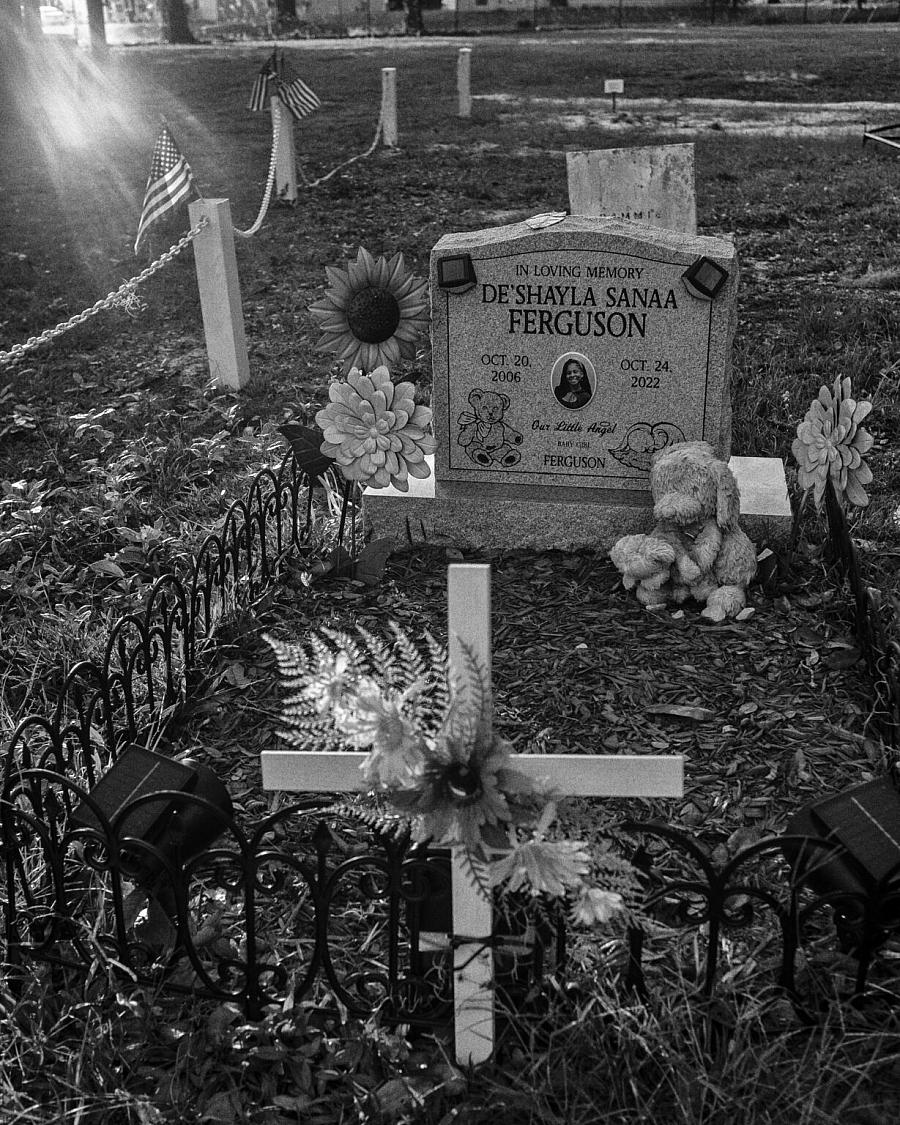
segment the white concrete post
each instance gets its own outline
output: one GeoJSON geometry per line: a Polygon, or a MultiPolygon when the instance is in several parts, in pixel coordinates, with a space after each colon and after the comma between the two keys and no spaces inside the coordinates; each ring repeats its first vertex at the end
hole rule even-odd
{"type": "Polygon", "coordinates": [[[189,204],[189,217],[192,228],[204,217],[208,220],[205,228],[193,239],[193,245],[206,344],[212,381],[215,386],[239,389],[249,381],[250,375],[229,199],[203,199],[189,204]]]}
{"type": "Polygon", "coordinates": [[[293,203],[297,198],[296,161],[294,135],[294,117],[277,96],[271,96],[270,103],[274,137],[276,124],[278,120],[278,137],[276,151],[275,178],[274,188],[276,197],[282,200],[293,203]]]}
{"type": "Polygon", "coordinates": [[[457,67],[458,111],[458,116],[462,118],[471,118],[470,68],[472,49],[468,47],[459,48],[457,67]]]}
{"type": "Polygon", "coordinates": [[[396,94],[396,68],[388,67],[382,69],[382,134],[384,146],[397,148],[398,140],[396,94]]]}

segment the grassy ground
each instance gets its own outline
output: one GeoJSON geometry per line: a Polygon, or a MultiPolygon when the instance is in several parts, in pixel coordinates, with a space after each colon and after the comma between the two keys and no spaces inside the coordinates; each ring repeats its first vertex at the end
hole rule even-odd
{"type": "MultiPolygon", "coordinates": [[[[134,605],[157,573],[181,565],[260,466],[280,458],[284,418],[312,419],[329,380],[305,306],[323,290],[324,267],[356,253],[402,250],[421,274],[437,237],[566,207],[565,149],[694,140],[700,231],[733,231],[742,261],[742,292],[734,361],[735,452],[787,457],[796,425],[819,386],[842,373],[875,402],[872,505],[855,520],[869,570],[883,586],[897,588],[900,396],[897,234],[899,162],[890,151],[861,145],[862,124],[897,121],[893,27],[571,34],[478,42],[473,57],[473,120],[456,119],[453,43],[298,45],[288,60],[325,102],[298,130],[298,159],[310,180],[369,145],[375,126],[381,66],[398,67],[401,149],[377,152],[271,214],[258,236],[237,246],[254,383],[240,394],[210,389],[190,253],[143,286],[144,311],[103,313],[0,373],[0,729],[30,708],[51,706],[61,669],[101,646],[109,619],[134,605]],[[606,76],[624,75],[628,97],[614,118],[599,91],[606,76]],[[698,98],[718,102],[714,122],[698,125],[698,98]],[[748,127],[763,96],[769,124],[748,127]]],[[[56,998],[38,981],[26,1003],[5,999],[4,1109],[10,1121],[332,1121],[377,1120],[368,1092],[404,1073],[422,1077],[423,1109],[394,1085],[395,1120],[451,1121],[872,1122],[895,1120],[896,1044],[864,1021],[809,1034],[754,1007],[729,1051],[708,1057],[690,1004],[618,1011],[597,977],[589,1010],[559,1007],[553,1032],[468,1083],[371,1028],[328,1038],[290,1012],[292,1061],[283,1054],[276,1021],[254,1031],[213,1007],[175,1013],[156,996],[56,998]]],[[[547,747],[668,748],[689,751],[689,792],[669,818],[724,843],[738,830],[776,829],[796,803],[879,767],[882,750],[865,729],[867,688],[858,668],[846,668],[846,618],[822,574],[820,522],[806,514],[803,547],[776,593],[754,591],[755,617],[741,627],[697,632],[696,619],[651,621],[614,587],[615,575],[591,555],[496,557],[498,719],[513,738],[537,738],[547,747]],[[686,728],[645,711],[667,702],[708,707],[713,716],[686,728]],[[564,616],[574,599],[584,608],[575,623],[564,616]]],[[[103,70],[61,47],[34,73],[6,65],[3,105],[0,351],[91,304],[147,263],[130,252],[160,113],[166,117],[206,194],[230,197],[236,225],[248,227],[260,202],[268,155],[267,119],[244,110],[261,49],[116,50],[103,70]]],[[[217,711],[188,735],[258,811],[257,748],[274,737],[259,721],[278,707],[273,676],[254,639],[265,623],[255,620],[223,661],[217,711]],[[244,696],[226,672],[238,662],[254,685],[244,696]]],[[[395,619],[408,626],[443,622],[443,552],[394,559],[383,586],[368,592],[341,582],[280,591],[265,624],[292,633],[312,620],[395,619]]],[[[428,396],[431,360],[426,346],[404,370],[428,396]]],[[[186,226],[179,220],[153,236],[156,253],[186,226]]]]}

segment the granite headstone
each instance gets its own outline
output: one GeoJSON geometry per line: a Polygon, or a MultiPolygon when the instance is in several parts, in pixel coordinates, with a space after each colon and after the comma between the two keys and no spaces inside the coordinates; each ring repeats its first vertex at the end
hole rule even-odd
{"type": "Polygon", "coordinates": [[[691,238],[636,224],[568,216],[540,230],[521,224],[443,237],[433,249],[431,279],[437,481],[501,483],[541,489],[647,490],[651,454],[666,445],[680,440],[706,439],[726,458],[730,449],[730,350],[738,275],[734,245],[720,240],[691,238]],[[702,297],[682,276],[703,259],[722,285],[712,299],[702,297]],[[464,258],[475,282],[460,292],[446,272],[464,258]]]}

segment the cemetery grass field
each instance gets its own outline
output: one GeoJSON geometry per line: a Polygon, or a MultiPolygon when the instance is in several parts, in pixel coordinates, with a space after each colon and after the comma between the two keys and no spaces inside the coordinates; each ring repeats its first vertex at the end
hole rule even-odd
{"type": "MultiPolygon", "coordinates": [[[[496,225],[567,207],[565,150],[694,141],[699,233],[733,233],[743,268],[733,368],[734,452],[784,458],[799,506],[790,442],[818,387],[841,374],[874,403],[871,504],[852,518],[869,581],[896,595],[900,581],[900,258],[900,152],[861,142],[863,126],[900,122],[896,81],[897,27],[668,29],[475,39],[472,120],[456,118],[456,42],[308,45],[287,51],[288,65],[318,92],[324,107],[296,127],[298,162],[309,181],[370,146],[377,118],[381,66],[397,66],[400,146],[354,162],[290,206],[274,205],[259,234],[237,246],[253,384],[240,393],[210,389],[191,251],[139,287],[144,307],[103,312],[0,373],[0,733],[29,711],[50,711],[66,667],[102,652],[110,622],[135,607],[158,575],[179,570],[262,466],[281,461],[285,420],[312,423],[332,373],[306,306],[323,292],[326,264],[342,264],[362,246],[377,254],[401,250],[419,275],[443,232],[496,225]],[[624,76],[627,91],[614,114],[599,90],[606,76],[624,76]]],[[[180,1006],[161,993],[107,989],[101,963],[83,993],[55,994],[39,974],[21,998],[0,990],[0,1119],[11,1122],[245,1122],[614,1123],[882,1123],[897,1121],[900,1055],[895,1016],[837,1008],[822,1029],[806,1030],[763,992],[768,954],[751,961],[735,946],[721,1003],[736,1032],[721,1050],[708,1051],[693,990],[690,948],[650,1005],[621,1004],[590,946],[576,945],[572,974],[581,992],[548,986],[550,1014],[507,1045],[496,1064],[467,1076],[445,1062],[446,1044],[414,1044],[377,1026],[316,1027],[302,1005],[246,1026],[222,1005],[180,1006]]],[[[523,750],[687,754],[685,800],[621,802],[614,815],[658,816],[692,831],[720,857],[777,830],[800,804],[879,772],[885,754],[866,724],[870,694],[850,631],[848,602],[826,573],[823,520],[807,504],[771,583],[751,590],[752,618],[718,627],[700,626],[695,609],[649,616],[619,587],[613,567],[591,553],[493,556],[496,725],[523,750]]],[[[29,69],[20,57],[2,57],[0,352],[87,307],[153,260],[131,252],[155,135],[163,113],[206,196],[229,197],[236,226],[249,227],[262,197],[269,151],[268,117],[244,108],[265,48],[117,49],[103,68],[57,44],[29,69]]],[[[216,767],[247,816],[262,814],[269,800],[259,789],[258,751],[275,746],[279,696],[263,631],[293,638],[317,623],[444,629],[444,567],[459,553],[433,548],[395,554],[377,586],[297,569],[257,607],[228,622],[208,659],[207,696],[174,734],[216,767]]],[[[431,356],[426,346],[398,371],[429,401],[431,356]]],[[[187,229],[184,213],[152,230],[153,257],[187,229]]],[[[835,955],[835,981],[853,968],[835,955]]],[[[323,551],[335,521],[322,520],[323,551]]]]}

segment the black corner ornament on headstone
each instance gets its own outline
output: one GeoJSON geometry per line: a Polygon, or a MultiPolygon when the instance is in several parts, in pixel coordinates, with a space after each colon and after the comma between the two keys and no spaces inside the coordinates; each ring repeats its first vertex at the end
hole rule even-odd
{"type": "Polygon", "coordinates": [[[476,285],[476,277],[473,263],[469,254],[457,254],[440,259],[437,264],[438,285],[442,289],[458,294],[466,293],[476,285]]]}
{"type": "MultiPolygon", "coordinates": [[[[118,840],[140,841],[153,847],[164,860],[174,865],[196,856],[218,837],[233,814],[233,806],[226,787],[210,768],[194,761],[172,759],[133,744],[126,748],[89,793],[91,803],[83,800],[72,813],[73,828],[90,828],[104,835],[113,832],[118,840]],[[168,791],[190,796],[186,799],[159,795],[168,791]],[[201,798],[207,805],[189,798],[201,798]]],[[[118,857],[124,871],[139,884],[152,884],[163,872],[163,867],[152,853],[141,848],[129,848],[126,842],[118,857]]]]}
{"type": "Polygon", "coordinates": [[[833,901],[836,927],[846,947],[853,949],[880,944],[890,932],[900,928],[900,778],[896,767],[887,775],[801,808],[788,822],[782,850],[792,866],[795,880],[808,886],[817,894],[833,901]],[[867,927],[864,923],[864,903],[875,894],[882,894],[875,922],[867,927]],[[835,845],[833,851],[811,845],[798,837],[805,837],[835,845]]]}
{"type": "Polygon", "coordinates": [[[712,259],[702,256],[695,261],[682,275],[682,279],[686,287],[693,297],[703,300],[713,300],[723,288],[729,276],[726,270],[712,259]]]}

